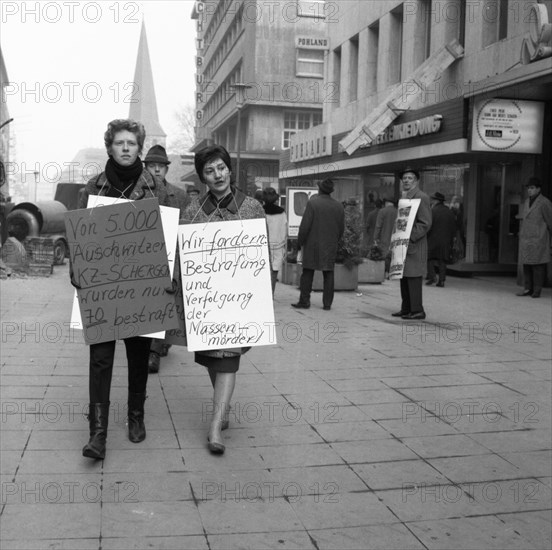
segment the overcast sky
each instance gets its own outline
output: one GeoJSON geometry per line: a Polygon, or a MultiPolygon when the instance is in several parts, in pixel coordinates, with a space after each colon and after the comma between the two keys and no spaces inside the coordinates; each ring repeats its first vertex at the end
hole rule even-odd
{"type": "Polygon", "coordinates": [[[98,2],[78,1],[2,1],[0,5],[2,49],[10,83],[7,100],[17,144],[16,162],[29,164],[55,162],[62,164],[71,160],[79,149],[86,147],[103,147],[103,135],[108,121],[117,118],[127,118],[142,20],[145,20],[160,121],[166,133],[171,134],[175,128],[173,113],[181,107],[194,102],[195,21],[190,18],[194,2],[190,0],[121,1],[107,0],[98,2]]]}

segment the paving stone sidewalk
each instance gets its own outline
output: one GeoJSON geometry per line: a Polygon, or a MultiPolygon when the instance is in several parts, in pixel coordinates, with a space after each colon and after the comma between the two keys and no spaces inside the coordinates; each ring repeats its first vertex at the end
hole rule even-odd
{"type": "Polygon", "coordinates": [[[321,293],[314,293],[310,310],[292,310],[299,290],[278,283],[275,297],[276,345],[252,349],[243,359],[236,388],[224,456],[211,456],[205,446],[212,390],[207,374],[184,348],[172,347],[158,375],[149,375],[146,409],[147,440],[137,446],[126,439],[126,361],[122,343],[117,348],[106,460],[94,462],[80,455],[87,436],[88,349],[68,324],[72,298],[66,266],[59,266],[52,277],[1,281],[0,454],[1,472],[0,549],[241,549],[252,548],[311,549],[522,549],[551,547],[551,291],[547,288],[540,299],[516,297],[515,279],[494,277],[465,279],[448,277],[446,288],[424,287],[426,322],[405,322],[389,316],[400,306],[398,282],[359,286],[359,292],[337,293],[332,311],[322,311],[321,293]]]}

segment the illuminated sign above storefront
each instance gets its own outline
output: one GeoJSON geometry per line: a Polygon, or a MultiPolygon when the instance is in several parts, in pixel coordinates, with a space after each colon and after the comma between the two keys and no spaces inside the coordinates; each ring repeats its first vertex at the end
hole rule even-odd
{"type": "Polygon", "coordinates": [[[485,99],[474,101],[474,105],[471,141],[471,150],[476,151],[489,151],[540,154],[542,150],[544,107],[544,102],[511,100],[505,99],[485,99]]]}

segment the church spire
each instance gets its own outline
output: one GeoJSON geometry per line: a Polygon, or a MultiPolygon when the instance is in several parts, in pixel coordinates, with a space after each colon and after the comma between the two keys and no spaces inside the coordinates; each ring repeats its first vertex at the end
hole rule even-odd
{"type": "Polygon", "coordinates": [[[153,145],[158,144],[165,146],[166,142],[166,135],[159,122],[153,78],[146,33],[145,23],[143,20],[141,31],[136,65],[134,77],[134,82],[135,86],[130,105],[129,114],[129,118],[140,122],[145,126],[146,132],[146,141],[144,145],[144,153],[153,145]]]}

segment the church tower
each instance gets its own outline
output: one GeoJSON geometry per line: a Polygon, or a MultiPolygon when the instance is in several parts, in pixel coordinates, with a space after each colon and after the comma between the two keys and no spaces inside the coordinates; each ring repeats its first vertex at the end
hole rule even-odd
{"type": "Polygon", "coordinates": [[[141,31],[134,80],[135,87],[130,104],[129,118],[140,122],[145,126],[146,134],[146,138],[143,149],[144,155],[152,145],[159,144],[166,147],[166,135],[159,122],[153,78],[146,33],[145,23],[143,21],[141,31]]]}

